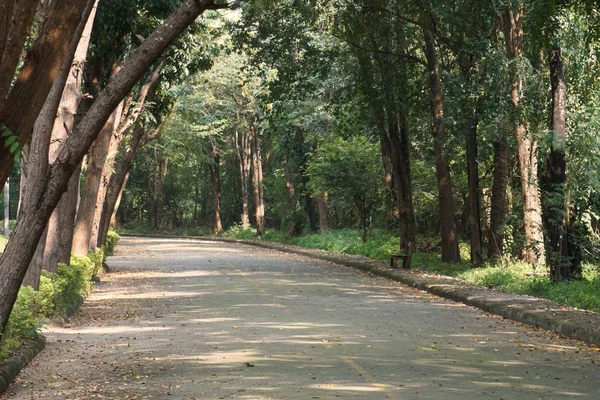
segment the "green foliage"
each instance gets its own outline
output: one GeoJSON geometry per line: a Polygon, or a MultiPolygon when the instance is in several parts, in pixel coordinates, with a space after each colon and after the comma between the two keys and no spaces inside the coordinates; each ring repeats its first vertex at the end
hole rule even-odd
{"type": "MultiPolygon", "coordinates": [[[[42,323],[43,318],[58,315],[72,314],[81,304],[83,300],[91,291],[91,279],[96,267],[92,261],[87,257],[72,255],[70,261],[71,265],[59,264],[55,274],[43,270],[38,291],[28,286],[21,287],[10,317],[3,341],[0,345],[0,360],[7,358],[20,347],[22,341],[35,338],[42,323]]],[[[101,260],[102,252],[96,252],[95,257],[101,260]]]]}
{"type": "Polygon", "coordinates": [[[95,265],[90,258],[78,255],[71,255],[70,265],[63,264],[59,264],[58,269],[56,274],[50,275],[55,287],[55,300],[56,310],[62,312],[71,312],[77,309],[84,299],[91,291],[91,280],[95,269],[95,265]]]}
{"type": "Polygon", "coordinates": [[[350,200],[359,217],[360,226],[363,231],[363,241],[366,241],[367,236],[371,229],[375,211],[381,202],[383,190],[382,168],[379,153],[378,145],[371,143],[364,137],[357,137],[346,140],[339,138],[323,143],[310,158],[306,172],[310,179],[308,186],[314,197],[327,195],[350,200]]]}
{"type": "Polygon", "coordinates": [[[120,237],[117,232],[112,229],[109,229],[104,247],[104,252],[106,256],[114,255],[113,254],[117,244],[120,239],[120,237]]]}
{"type": "Polygon", "coordinates": [[[96,276],[103,269],[106,256],[105,257],[105,252],[103,247],[98,247],[93,251],[89,252],[88,257],[92,264],[92,276],[96,276]]]}
{"type": "Polygon", "coordinates": [[[13,155],[15,162],[19,161],[21,154],[21,147],[17,137],[12,133],[12,131],[5,126],[0,124],[0,137],[4,142],[4,147],[9,149],[9,153],[13,155]]]}
{"type": "Polygon", "coordinates": [[[233,224],[230,228],[223,232],[223,237],[231,237],[239,239],[253,239],[257,238],[257,233],[256,229],[252,228],[244,229],[241,224],[233,224]]]}

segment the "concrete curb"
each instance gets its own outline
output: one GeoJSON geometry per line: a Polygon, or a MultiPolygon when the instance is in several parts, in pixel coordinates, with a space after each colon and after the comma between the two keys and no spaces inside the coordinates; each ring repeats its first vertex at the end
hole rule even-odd
{"type": "Polygon", "coordinates": [[[19,350],[19,353],[4,363],[0,365],[0,393],[4,393],[8,388],[11,383],[22,369],[31,361],[35,358],[40,351],[45,348],[46,342],[43,336],[40,336],[30,344],[25,346],[19,350]]]}
{"type": "Polygon", "coordinates": [[[170,238],[232,243],[242,244],[304,256],[330,262],[361,270],[376,276],[384,277],[447,299],[462,303],[502,317],[540,328],[600,346],[600,314],[563,306],[553,302],[528,296],[509,294],[478,286],[450,277],[425,274],[410,270],[391,269],[386,263],[370,259],[336,254],[320,250],[302,248],[278,243],[228,238],[208,237],[143,236],[158,238],[170,238]]]}

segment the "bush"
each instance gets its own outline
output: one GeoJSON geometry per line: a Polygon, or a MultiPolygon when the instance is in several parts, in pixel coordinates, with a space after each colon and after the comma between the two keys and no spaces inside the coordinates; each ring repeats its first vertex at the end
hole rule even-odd
{"type": "Polygon", "coordinates": [[[117,244],[120,239],[120,235],[118,235],[118,233],[111,229],[109,229],[104,247],[104,252],[106,256],[108,256],[113,255],[117,244]]]}
{"type": "Polygon", "coordinates": [[[106,254],[113,251],[120,236],[113,231],[109,236],[106,247],[98,248],[94,251],[89,253],[89,257],[75,255],[71,255],[70,265],[59,264],[56,274],[43,271],[38,292],[27,286],[23,286],[20,290],[9,320],[3,339],[0,345],[0,361],[8,357],[19,348],[24,340],[32,339],[36,337],[43,318],[55,315],[62,315],[74,313],[91,291],[92,285],[92,277],[100,271],[104,264],[106,254]]]}
{"type": "Polygon", "coordinates": [[[252,228],[244,229],[241,224],[234,224],[228,229],[223,233],[223,236],[228,237],[233,237],[239,239],[254,239],[257,237],[257,233],[256,229],[252,228]]]}
{"type": "Polygon", "coordinates": [[[87,258],[91,261],[92,265],[91,276],[97,276],[100,271],[104,268],[106,257],[105,252],[103,247],[97,247],[94,251],[90,251],[87,258]]]}

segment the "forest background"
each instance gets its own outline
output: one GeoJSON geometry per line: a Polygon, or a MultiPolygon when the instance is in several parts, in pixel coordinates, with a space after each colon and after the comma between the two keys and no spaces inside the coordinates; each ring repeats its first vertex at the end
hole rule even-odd
{"type": "MultiPolygon", "coordinates": [[[[5,190],[5,217],[16,216],[16,227],[0,260],[0,323],[4,331],[14,304],[28,315],[58,312],[59,294],[76,292],[75,303],[90,287],[65,288],[73,281],[88,281],[101,266],[105,251],[115,246],[109,225],[122,232],[194,235],[223,235],[270,240],[388,259],[390,253],[405,252],[411,242],[416,244],[415,267],[456,276],[483,285],[547,297],[579,307],[599,310],[600,121],[598,69],[600,14],[595,1],[539,0],[444,1],[440,0],[260,0],[233,2],[155,0],[151,1],[79,0],[27,1],[38,12],[21,13],[27,0],[2,0],[8,27],[0,30],[2,173],[5,190]],[[17,294],[22,283],[27,293],[19,304],[17,294]],[[65,278],[79,267],[78,277],[65,278]],[[91,257],[91,263],[70,256],[91,257]]],[[[14,325],[7,331],[32,330],[33,321],[14,325]]]]}

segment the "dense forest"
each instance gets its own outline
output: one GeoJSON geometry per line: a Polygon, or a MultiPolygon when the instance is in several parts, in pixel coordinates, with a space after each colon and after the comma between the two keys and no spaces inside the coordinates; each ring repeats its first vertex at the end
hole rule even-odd
{"type": "Polygon", "coordinates": [[[228,3],[210,0],[50,0],[0,0],[0,159],[0,178],[5,187],[4,216],[17,221],[0,260],[0,325],[4,330],[21,284],[39,288],[42,271],[56,272],[58,264],[69,265],[71,253],[83,256],[105,245],[110,227],[137,233],[180,232],[221,235],[227,232],[250,232],[260,238],[272,229],[291,237],[346,228],[356,229],[365,243],[376,230],[397,237],[397,249],[404,252],[412,241],[440,254],[442,262],[503,263],[518,260],[537,266],[554,281],[581,279],[583,263],[597,264],[600,253],[600,80],[600,11],[595,1],[541,0],[366,0],[247,0],[228,3]],[[460,252],[468,247],[469,261],[460,252]]]}

